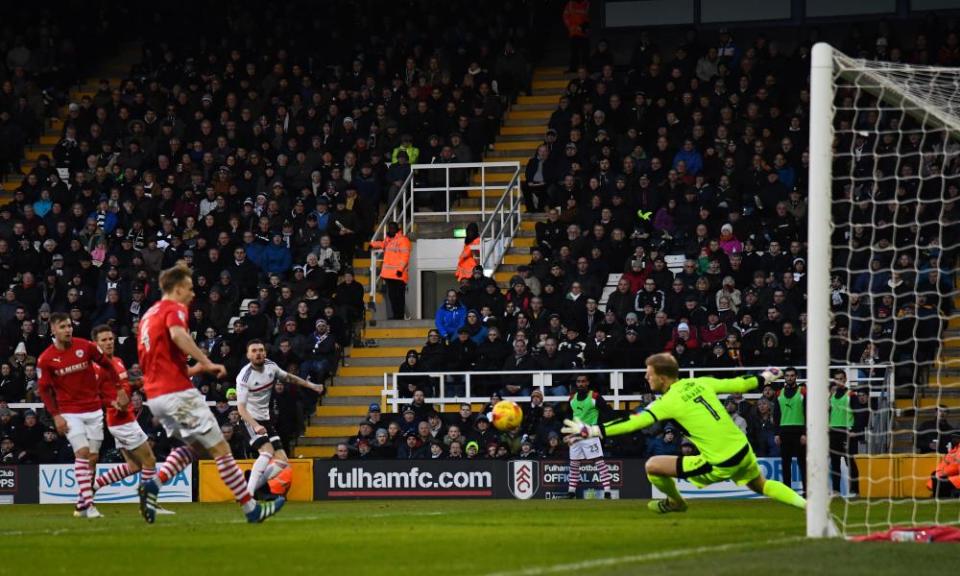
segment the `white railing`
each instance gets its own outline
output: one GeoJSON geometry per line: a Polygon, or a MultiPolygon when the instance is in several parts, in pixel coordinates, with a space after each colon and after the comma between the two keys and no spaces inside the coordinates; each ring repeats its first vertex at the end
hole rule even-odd
{"type": "MultiPolygon", "coordinates": [[[[415,232],[417,220],[442,218],[449,223],[452,216],[476,216],[489,235],[489,242],[481,241],[481,261],[486,262],[485,255],[493,262],[488,253],[497,252],[501,258],[509,244],[502,240],[508,230],[511,236],[519,225],[519,207],[520,197],[519,182],[521,170],[518,162],[485,162],[479,163],[419,164],[411,165],[411,171],[392,202],[388,205],[384,216],[371,237],[371,242],[384,240],[388,223],[396,222],[405,235],[415,232]],[[456,207],[458,192],[468,192],[473,190],[480,191],[480,207],[456,207]],[[417,210],[417,206],[432,206],[432,195],[438,192],[444,192],[444,211],[417,210]],[[442,186],[418,186],[418,180],[423,180],[424,174],[439,173],[443,175],[442,186]],[[504,169],[512,170],[509,181],[505,184],[489,183],[488,176],[493,173],[502,174],[504,169]],[[487,200],[487,191],[501,192],[496,203],[487,200]],[[517,212],[514,222],[505,217],[504,211],[515,208],[517,212]],[[502,223],[497,227],[489,224],[497,216],[502,223]],[[479,185],[470,183],[476,174],[479,179],[479,185]],[[464,183],[454,185],[456,181],[460,176],[464,183]]],[[[370,291],[371,302],[375,302],[377,286],[378,257],[383,251],[370,249],[370,291]]]]}
{"type": "Polygon", "coordinates": [[[505,191],[487,219],[480,232],[480,252],[479,263],[483,267],[485,275],[492,276],[510,247],[521,223],[522,213],[520,209],[522,198],[519,179],[520,175],[519,169],[514,174],[505,191]]]}

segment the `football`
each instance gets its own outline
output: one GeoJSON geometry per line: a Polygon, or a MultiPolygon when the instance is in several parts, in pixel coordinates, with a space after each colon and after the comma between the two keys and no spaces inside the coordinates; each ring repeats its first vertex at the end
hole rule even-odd
{"type": "Polygon", "coordinates": [[[503,400],[497,403],[493,408],[491,414],[492,422],[495,428],[501,431],[507,431],[515,429],[522,423],[523,415],[522,410],[518,404],[512,401],[503,400]]]}

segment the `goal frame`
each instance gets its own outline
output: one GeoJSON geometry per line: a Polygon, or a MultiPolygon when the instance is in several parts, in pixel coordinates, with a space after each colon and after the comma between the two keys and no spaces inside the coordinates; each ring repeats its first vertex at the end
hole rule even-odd
{"type": "Polygon", "coordinates": [[[831,316],[830,293],[831,251],[831,232],[822,228],[831,222],[834,100],[834,48],[827,43],[816,43],[812,50],[810,82],[810,113],[809,152],[807,294],[808,302],[807,358],[807,475],[806,535],[810,538],[824,538],[839,535],[830,516],[829,437],[829,347],[831,316]]]}

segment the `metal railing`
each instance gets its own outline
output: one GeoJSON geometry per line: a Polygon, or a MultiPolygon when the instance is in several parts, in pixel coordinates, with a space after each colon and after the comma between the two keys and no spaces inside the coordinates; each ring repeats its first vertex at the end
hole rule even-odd
{"type": "MultiPolygon", "coordinates": [[[[566,402],[569,398],[567,394],[551,395],[556,386],[570,386],[577,374],[597,375],[606,380],[600,392],[615,410],[625,409],[628,402],[648,402],[654,395],[632,391],[627,388],[640,388],[646,369],[616,369],[610,370],[584,369],[580,370],[548,371],[433,372],[384,373],[383,399],[391,412],[398,412],[402,406],[409,403],[410,398],[400,397],[399,386],[405,378],[429,378],[435,381],[438,395],[426,398],[426,402],[438,406],[442,412],[446,404],[475,403],[488,403],[491,396],[475,394],[478,387],[490,387],[489,383],[482,381],[505,376],[524,380],[524,387],[530,391],[539,390],[544,396],[544,402],[566,402]],[[447,393],[452,389],[456,390],[453,395],[447,393]]],[[[870,428],[866,437],[869,454],[889,451],[895,417],[893,365],[831,365],[830,370],[841,369],[846,370],[849,387],[868,386],[876,405],[871,413],[870,428]]],[[[730,377],[762,371],[764,367],[733,367],[729,368],[697,368],[680,370],[680,378],[729,373],[730,377]]],[[[531,400],[528,392],[523,395],[505,397],[505,399],[523,403],[531,400]]],[[[798,383],[806,384],[805,367],[798,366],[798,383]]],[[[742,394],[745,399],[760,399],[761,393],[742,394]]],[[[497,391],[501,387],[493,385],[497,391]]]]}
{"type": "MultiPolygon", "coordinates": [[[[452,216],[479,216],[478,220],[488,232],[491,246],[501,247],[510,245],[502,240],[507,231],[513,234],[519,226],[519,211],[514,225],[504,212],[511,209],[518,209],[520,199],[519,182],[521,170],[518,162],[484,162],[478,163],[412,164],[410,173],[387,208],[382,219],[371,237],[371,242],[385,239],[387,224],[396,221],[405,235],[415,232],[417,220],[442,218],[446,222],[450,222],[452,216]],[[461,191],[469,195],[469,191],[480,191],[480,206],[476,208],[456,206],[461,191]],[[499,170],[501,175],[503,169],[513,169],[507,184],[489,183],[488,178],[493,170],[499,170]],[[418,207],[433,206],[434,194],[444,192],[444,211],[418,210],[418,207]],[[487,200],[487,191],[500,192],[500,197],[496,203],[487,200]],[[478,176],[479,184],[470,183],[474,175],[478,176]],[[495,217],[499,218],[500,225],[490,225],[495,217]],[[442,173],[442,179],[430,176],[442,173]]],[[[375,301],[377,286],[377,263],[381,250],[370,249],[370,290],[371,301],[375,301]]],[[[487,253],[498,253],[501,258],[506,249],[482,248],[486,242],[481,241],[481,262],[494,261],[487,253]]]]}
{"type": "Polygon", "coordinates": [[[483,267],[485,275],[491,276],[512,244],[513,239],[521,223],[522,214],[520,207],[522,199],[519,180],[520,174],[518,170],[507,185],[506,190],[494,208],[480,231],[480,250],[479,263],[483,267]]]}

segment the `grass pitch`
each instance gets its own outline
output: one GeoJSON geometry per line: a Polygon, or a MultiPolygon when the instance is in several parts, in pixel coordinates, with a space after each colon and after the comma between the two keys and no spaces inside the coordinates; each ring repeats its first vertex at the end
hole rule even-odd
{"type": "Polygon", "coordinates": [[[854,575],[905,574],[922,567],[955,565],[960,547],[943,544],[852,544],[840,540],[804,541],[804,513],[767,501],[692,501],[689,513],[658,516],[646,511],[646,501],[446,501],[383,501],[290,503],[278,516],[261,525],[246,525],[236,504],[169,504],[178,516],[160,516],[154,526],[144,524],[134,505],[100,505],[105,518],[93,520],[71,518],[71,506],[21,505],[0,507],[0,542],[5,553],[0,561],[0,574],[130,575],[139,573],[184,576],[220,574],[270,576],[341,574],[407,575],[448,574],[513,576],[551,574],[675,574],[786,575],[835,574],[854,575]]]}

